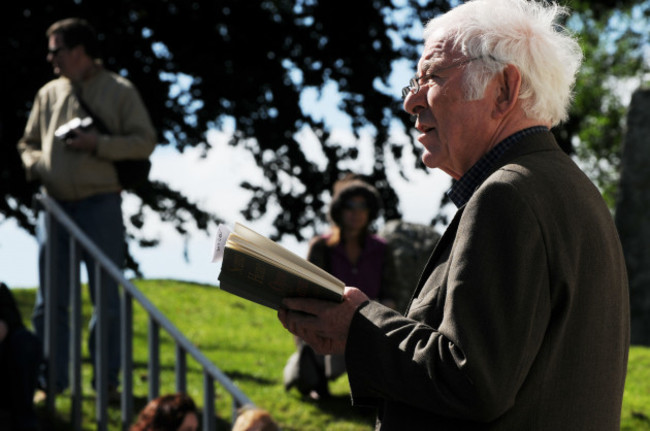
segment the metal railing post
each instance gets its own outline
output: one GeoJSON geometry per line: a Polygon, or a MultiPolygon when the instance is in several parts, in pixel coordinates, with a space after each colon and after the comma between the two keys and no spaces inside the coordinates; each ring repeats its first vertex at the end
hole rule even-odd
{"type": "Polygon", "coordinates": [[[215,398],[214,379],[208,372],[204,371],[204,399],[203,422],[203,431],[214,431],[216,426],[215,413],[215,398]]]}
{"type": "Polygon", "coordinates": [[[160,346],[159,335],[159,325],[150,314],[148,322],[148,347],[149,351],[148,370],[148,380],[149,386],[148,399],[151,400],[159,396],[159,387],[160,381],[159,377],[160,371],[160,367],[159,350],[160,346]]]}
{"type": "Polygon", "coordinates": [[[186,353],[177,342],[175,345],[175,356],[176,360],[175,365],[176,388],[177,392],[187,393],[186,370],[186,353]]]}
{"type": "Polygon", "coordinates": [[[82,397],[81,348],[82,326],[82,319],[81,300],[79,255],[74,237],[70,235],[70,259],[69,263],[70,283],[71,319],[70,342],[70,355],[72,363],[71,372],[71,420],[74,431],[81,431],[82,397]]]}
{"type": "Polygon", "coordinates": [[[213,431],[216,425],[215,404],[215,381],[222,385],[233,398],[233,406],[254,405],[244,393],[167,319],[124,275],[121,270],[107,257],[51,198],[41,195],[36,198],[40,205],[46,210],[45,219],[47,238],[45,262],[45,279],[43,289],[45,308],[44,352],[48,367],[47,408],[51,413],[55,412],[57,317],[56,309],[58,298],[56,286],[57,258],[52,239],[57,237],[56,229],[66,229],[71,237],[71,294],[73,327],[71,345],[72,361],[74,365],[72,390],[73,398],[73,427],[78,430],[77,421],[81,421],[81,385],[81,360],[81,298],[79,274],[79,246],[94,260],[96,309],[97,317],[95,329],[95,383],[97,396],[96,409],[97,430],[107,430],[108,372],[106,360],[108,344],[108,320],[104,290],[101,286],[102,273],[106,274],[123,287],[121,334],[123,348],[121,362],[123,374],[122,415],[122,429],[127,430],[133,417],[133,347],[133,318],[132,303],[135,298],[148,315],[149,379],[149,399],[157,398],[160,391],[160,347],[159,332],[161,327],[169,334],[176,344],[176,386],[178,391],[186,392],[187,354],[191,355],[203,369],[204,379],[204,395],[203,430],[213,431]]]}
{"type": "Polygon", "coordinates": [[[133,315],[132,296],[126,293],[125,288],[121,300],[122,313],[121,330],[121,338],[123,342],[121,363],[122,367],[122,380],[121,415],[123,431],[128,431],[133,414],[133,360],[132,356],[133,352],[133,315]]]}
{"type": "Polygon", "coordinates": [[[46,359],[47,374],[46,389],[46,407],[47,411],[53,413],[55,409],[56,383],[57,371],[56,366],[58,318],[57,320],[58,296],[56,282],[57,278],[57,257],[55,251],[54,239],[57,237],[58,229],[57,222],[48,211],[45,215],[46,236],[47,235],[45,254],[45,285],[42,291],[45,303],[44,316],[44,355],[46,359]]]}
{"type": "Polygon", "coordinates": [[[107,338],[108,332],[108,321],[105,290],[102,285],[102,269],[98,261],[94,261],[95,273],[95,310],[97,318],[95,325],[95,389],[97,397],[96,400],[96,415],[98,431],[106,431],[108,426],[108,418],[107,411],[108,383],[107,378],[108,372],[107,368],[108,346],[107,338]]]}

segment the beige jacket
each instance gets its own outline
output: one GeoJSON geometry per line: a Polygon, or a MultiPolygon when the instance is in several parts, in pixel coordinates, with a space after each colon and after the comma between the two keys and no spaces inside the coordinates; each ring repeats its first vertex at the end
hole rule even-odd
{"type": "Polygon", "coordinates": [[[116,192],[121,190],[113,164],[114,160],[147,158],[153,151],[156,144],[156,134],[149,116],[137,90],[129,80],[102,68],[96,75],[81,84],[81,93],[84,100],[103,121],[111,132],[110,136],[104,135],[100,136],[95,154],[70,150],[63,141],[54,137],[55,130],[73,118],[87,116],[74,94],[71,80],[63,77],[51,81],[40,89],[35,99],[23,136],[17,145],[29,180],[40,180],[48,194],[59,200],[73,201],[108,192],[116,192]]]}

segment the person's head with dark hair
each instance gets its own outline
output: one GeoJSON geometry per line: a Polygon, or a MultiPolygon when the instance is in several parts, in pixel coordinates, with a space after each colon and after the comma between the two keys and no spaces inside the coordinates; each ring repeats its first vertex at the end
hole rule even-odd
{"type": "Polygon", "coordinates": [[[69,49],[75,48],[79,46],[83,47],[87,55],[93,59],[98,59],[100,56],[96,33],[92,25],[84,19],[80,18],[66,18],[52,24],[46,31],[46,37],[49,38],[55,34],[61,35],[64,46],[69,49]]]}
{"type": "Polygon", "coordinates": [[[195,404],[191,397],[183,393],[166,395],[161,396],[150,401],[140,413],[136,422],[131,426],[130,431],[194,431],[198,430],[198,417],[195,404]]]}
{"type": "Polygon", "coordinates": [[[378,217],[381,206],[381,200],[378,191],[371,185],[365,181],[360,176],[353,174],[348,174],[334,184],[333,191],[333,196],[330,206],[328,216],[333,225],[333,234],[330,240],[330,244],[336,243],[346,236],[346,231],[351,230],[359,231],[359,240],[363,241],[373,221],[378,217]]]}
{"type": "Polygon", "coordinates": [[[55,74],[65,77],[74,82],[78,82],[89,79],[99,69],[100,64],[97,39],[93,27],[85,20],[78,18],[69,18],[55,22],[45,31],[48,39],[48,50],[47,59],[52,65],[55,74]]]}

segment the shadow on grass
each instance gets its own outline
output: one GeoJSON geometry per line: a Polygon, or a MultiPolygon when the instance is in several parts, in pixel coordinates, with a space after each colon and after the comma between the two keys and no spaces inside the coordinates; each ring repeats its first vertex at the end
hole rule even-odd
{"type": "Polygon", "coordinates": [[[52,413],[48,411],[44,405],[40,405],[35,408],[39,423],[40,427],[40,431],[67,431],[71,429],[71,423],[69,418],[64,418],[57,414],[57,412],[52,413]]]}
{"type": "Polygon", "coordinates": [[[317,401],[312,401],[324,412],[335,417],[347,417],[351,418],[355,417],[366,422],[374,425],[376,413],[374,408],[366,408],[352,407],[349,395],[334,395],[325,399],[317,401]]]}
{"type": "MultiPolygon", "coordinates": [[[[355,420],[361,423],[367,423],[370,429],[374,426],[376,419],[376,410],[373,408],[352,407],[349,394],[336,394],[320,400],[315,400],[306,395],[302,395],[294,388],[287,394],[297,399],[304,403],[313,405],[326,414],[338,419],[355,420]]],[[[289,431],[293,430],[293,428],[288,428],[289,431]]]]}
{"type": "Polygon", "coordinates": [[[639,421],[641,422],[645,422],[646,424],[650,423],[650,418],[642,412],[640,412],[632,411],[631,415],[634,419],[639,421]]]}
{"type": "Polygon", "coordinates": [[[231,380],[235,381],[239,380],[242,381],[253,382],[259,385],[264,385],[269,386],[277,384],[276,380],[268,379],[264,378],[247,373],[243,373],[238,371],[225,371],[225,373],[231,380]]]}

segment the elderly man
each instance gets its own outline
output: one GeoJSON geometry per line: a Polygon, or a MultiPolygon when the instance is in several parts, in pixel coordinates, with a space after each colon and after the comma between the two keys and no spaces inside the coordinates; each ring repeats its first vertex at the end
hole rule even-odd
{"type": "Polygon", "coordinates": [[[459,208],[425,267],[404,317],[372,300],[355,288],[347,286],[342,304],[294,298],[286,300],[278,315],[284,326],[322,353],[344,353],[354,405],[372,404],[378,407],[377,430],[618,430],[629,343],[629,312],[627,278],[620,243],[609,211],[596,188],[558,146],[548,129],[566,118],[574,79],[583,57],[577,43],[556,22],[566,11],[557,5],[523,0],[474,0],[430,21],[425,28],[425,43],[416,76],[403,91],[405,110],[414,115],[426,166],[441,169],[457,180],[448,194],[459,208]]]}
{"type": "MultiPolygon", "coordinates": [[[[103,68],[99,56],[98,42],[93,27],[86,21],[75,17],[55,22],[47,31],[48,49],[47,59],[58,77],[41,88],[36,96],[24,133],[18,145],[28,179],[41,182],[46,193],[58,202],[61,207],[110,259],[119,267],[124,263],[125,237],[121,207],[121,189],[113,161],[131,159],[146,159],[152,152],[156,143],[156,134],[144,104],[137,90],[129,80],[103,68]],[[76,119],[96,116],[93,128],[76,127],[63,134],[55,132],[76,119]]],[[[48,238],[42,213],[38,225],[40,280],[40,285],[32,318],[37,335],[42,340],[44,336],[44,284],[44,251],[46,242],[52,242],[58,262],[56,280],[52,280],[52,287],[58,291],[57,324],[56,393],[68,387],[69,365],[69,238],[60,228],[58,235],[48,238]]],[[[107,274],[102,274],[101,286],[105,293],[109,326],[108,378],[111,396],[116,396],[121,350],[119,335],[120,310],[118,286],[107,274]]],[[[95,265],[84,255],[93,303],[95,298],[95,265]]],[[[89,348],[94,364],[95,344],[93,340],[96,316],[92,315],[89,348]]],[[[43,374],[40,379],[42,387],[47,380],[43,374]]]]}

